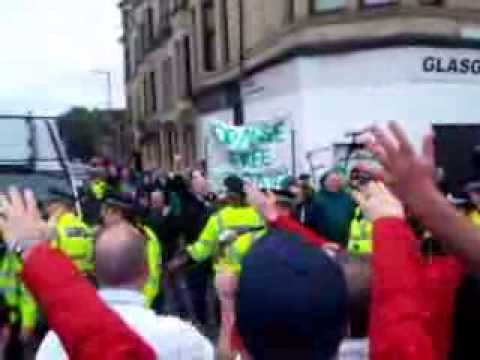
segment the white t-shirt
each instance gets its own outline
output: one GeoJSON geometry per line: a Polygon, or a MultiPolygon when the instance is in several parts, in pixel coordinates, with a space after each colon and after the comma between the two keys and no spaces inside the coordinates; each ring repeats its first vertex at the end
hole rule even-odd
{"type": "MultiPolygon", "coordinates": [[[[155,352],[158,359],[167,360],[213,360],[215,352],[212,345],[194,326],[175,317],[157,316],[152,310],[145,308],[143,295],[136,291],[119,289],[104,289],[99,292],[100,297],[115,311],[119,314],[123,321],[136,331],[155,352]]],[[[54,332],[50,331],[44,339],[37,353],[36,360],[67,360],[68,358],[58,337],[54,332]]]]}

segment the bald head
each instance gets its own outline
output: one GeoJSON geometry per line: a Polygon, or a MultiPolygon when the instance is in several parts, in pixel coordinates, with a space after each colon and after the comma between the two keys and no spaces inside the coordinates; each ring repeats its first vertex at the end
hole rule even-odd
{"type": "Polygon", "coordinates": [[[127,223],[122,223],[107,228],[98,235],[96,243],[96,271],[98,280],[102,286],[112,286],[112,287],[137,285],[145,279],[146,269],[146,239],[139,231],[127,223]]]}

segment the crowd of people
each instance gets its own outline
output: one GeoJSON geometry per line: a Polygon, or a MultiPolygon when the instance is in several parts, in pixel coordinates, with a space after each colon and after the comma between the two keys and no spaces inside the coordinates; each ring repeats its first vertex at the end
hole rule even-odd
{"type": "Polygon", "coordinates": [[[480,298],[480,281],[475,272],[480,266],[480,183],[470,182],[465,188],[466,200],[442,193],[437,182],[432,137],[426,137],[423,154],[416,152],[399,126],[393,122],[388,129],[370,128],[372,139],[365,145],[383,167],[359,164],[347,173],[334,168],[323,175],[317,187],[309,175],[286,179],[279,189],[262,189],[233,175],[223,180],[224,190],[213,194],[202,168],[182,174],[137,171],[94,160],[91,179],[81,191],[82,214],[77,213],[73,195],[54,189],[40,205],[32,192],[13,188],[1,198],[3,204],[0,225],[4,246],[1,254],[0,287],[2,291],[2,335],[6,359],[22,358],[31,348],[37,359],[334,359],[414,360],[479,359],[474,330],[480,314],[475,305],[480,298]]]}

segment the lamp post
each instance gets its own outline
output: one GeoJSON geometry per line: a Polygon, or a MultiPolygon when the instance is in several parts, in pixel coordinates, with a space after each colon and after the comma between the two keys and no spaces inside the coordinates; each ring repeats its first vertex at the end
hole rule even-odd
{"type": "Polygon", "coordinates": [[[103,76],[105,76],[106,81],[107,97],[107,101],[106,103],[107,109],[112,109],[113,105],[112,90],[112,73],[111,71],[101,70],[93,70],[92,73],[103,76]]]}

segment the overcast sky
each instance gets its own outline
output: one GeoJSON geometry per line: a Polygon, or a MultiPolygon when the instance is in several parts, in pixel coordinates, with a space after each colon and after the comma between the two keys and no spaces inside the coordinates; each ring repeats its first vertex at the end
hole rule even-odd
{"type": "Polygon", "coordinates": [[[114,84],[114,106],[124,105],[123,92],[122,50],[118,40],[121,35],[120,14],[117,5],[119,0],[83,0],[79,1],[67,0],[0,0],[0,113],[24,113],[29,110],[38,115],[55,115],[74,105],[83,105],[89,107],[105,107],[107,100],[106,80],[104,76],[92,74],[95,69],[112,71],[114,84]]]}

